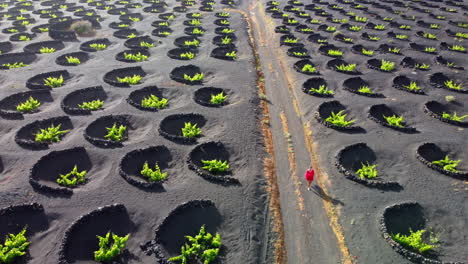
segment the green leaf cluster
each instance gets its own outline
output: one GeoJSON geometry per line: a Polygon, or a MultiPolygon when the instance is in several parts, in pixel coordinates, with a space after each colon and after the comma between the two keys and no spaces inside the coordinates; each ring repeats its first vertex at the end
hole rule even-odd
{"type": "Polygon", "coordinates": [[[31,96],[29,99],[24,102],[19,104],[16,106],[16,110],[19,112],[28,113],[33,111],[38,108],[41,104],[38,100],[35,99],[31,96]]]}
{"type": "Polygon", "coordinates": [[[454,45],[447,47],[451,50],[457,51],[461,51],[462,52],[466,50],[464,46],[458,45],[454,45]]]}
{"type": "Polygon", "coordinates": [[[87,102],[83,102],[83,103],[78,105],[78,107],[84,110],[91,110],[91,111],[100,109],[103,106],[104,102],[105,101],[101,100],[97,99],[98,100],[94,100],[87,102]]]}
{"type": "Polygon", "coordinates": [[[22,63],[24,62],[16,62],[12,64],[8,63],[4,64],[1,65],[4,67],[8,67],[10,69],[19,68],[28,66],[29,65],[22,63]]]}
{"type": "Polygon", "coordinates": [[[452,114],[445,112],[442,113],[442,118],[451,120],[461,122],[466,118],[468,118],[468,115],[458,116],[456,112],[455,112],[452,114]]]}
{"type": "Polygon", "coordinates": [[[226,172],[230,167],[227,161],[218,160],[214,159],[215,160],[202,160],[202,164],[205,165],[201,168],[206,170],[210,171],[208,172],[217,173],[226,172]]]}
{"type": "Polygon", "coordinates": [[[343,54],[343,52],[339,50],[335,50],[331,49],[327,51],[327,54],[331,56],[342,56],[343,54]]]}
{"type": "Polygon", "coordinates": [[[223,95],[225,94],[222,92],[218,94],[211,94],[211,96],[210,103],[216,105],[220,105],[226,101],[227,95],[223,95]]]}
{"type": "Polygon", "coordinates": [[[127,76],[122,78],[118,77],[117,76],[117,81],[121,83],[126,83],[130,85],[134,85],[139,84],[142,78],[140,75],[135,74],[132,76],[127,76]]]}
{"type": "Polygon", "coordinates": [[[404,121],[404,117],[402,116],[393,115],[391,116],[384,116],[384,118],[390,126],[399,127],[399,128],[403,128],[406,127],[402,124],[404,121]]]}
{"type": "Polygon", "coordinates": [[[395,48],[390,48],[387,50],[391,53],[399,54],[401,50],[402,49],[398,48],[394,47],[395,48]]]}
{"type": "Polygon", "coordinates": [[[146,61],[148,58],[148,56],[143,54],[140,52],[139,52],[135,54],[131,53],[124,53],[124,58],[128,60],[132,60],[137,62],[146,61]]]}
{"type": "Polygon", "coordinates": [[[367,50],[363,48],[362,51],[361,49],[362,54],[369,56],[373,56],[374,52],[373,50],[367,50]]]}
{"type": "Polygon", "coordinates": [[[237,55],[236,51],[230,51],[232,52],[228,52],[224,55],[227,57],[229,57],[235,59],[237,58],[237,55]]]}
{"type": "Polygon", "coordinates": [[[374,93],[370,88],[369,86],[362,86],[360,87],[359,87],[357,91],[360,93],[367,94],[372,94],[374,93]]]}
{"type": "Polygon", "coordinates": [[[337,113],[336,113],[332,111],[330,116],[325,119],[325,121],[339,127],[348,127],[354,123],[355,121],[356,120],[352,120],[348,121],[345,119],[347,115],[348,114],[344,114],[344,110],[342,110],[337,113]]]}
{"type": "Polygon", "coordinates": [[[140,47],[149,48],[155,47],[154,46],[154,44],[152,43],[147,42],[143,41],[140,42],[140,47]]]}
{"type": "Polygon", "coordinates": [[[355,64],[350,64],[344,65],[346,64],[340,64],[342,65],[335,66],[338,70],[342,71],[351,72],[355,71],[357,65],[355,64]]]}
{"type": "Polygon", "coordinates": [[[420,91],[421,89],[417,83],[413,81],[411,81],[409,85],[403,85],[403,87],[411,91],[420,91]]]}
{"type": "MultiPolygon", "coordinates": [[[[421,236],[427,231],[423,229],[415,232],[411,229],[410,230],[410,234],[408,235],[401,234],[399,233],[395,234],[391,234],[391,237],[397,242],[403,246],[415,251],[423,254],[437,247],[436,245],[432,245],[427,243],[423,241],[423,237],[421,236]]],[[[437,243],[437,239],[432,238],[432,242],[433,242],[437,243]]]]}
{"type": "Polygon", "coordinates": [[[421,64],[417,64],[414,66],[418,69],[426,70],[430,69],[430,65],[428,64],[423,63],[421,64]]]}
{"type": "Polygon", "coordinates": [[[79,65],[81,62],[79,58],[71,56],[67,56],[65,57],[68,63],[71,64],[75,64],[79,65]]]}
{"type": "Polygon", "coordinates": [[[42,47],[39,49],[40,53],[52,53],[56,51],[56,49],[54,48],[44,47],[42,47]]]}
{"type": "Polygon", "coordinates": [[[392,71],[394,69],[395,63],[390,61],[384,60],[382,58],[381,63],[380,69],[384,71],[392,71]]]}
{"type": "Polygon", "coordinates": [[[197,127],[197,123],[193,124],[190,122],[185,122],[184,125],[185,126],[181,129],[183,137],[190,138],[194,138],[200,136],[201,132],[201,129],[197,127]]]}
{"type": "Polygon", "coordinates": [[[332,90],[328,89],[329,88],[325,85],[320,85],[319,88],[313,88],[309,89],[309,92],[316,93],[324,95],[332,95],[335,93],[332,90]]]}
{"type": "Polygon", "coordinates": [[[58,179],[55,181],[60,185],[62,185],[68,187],[73,187],[86,181],[86,177],[87,171],[83,171],[79,172],[77,166],[78,165],[75,165],[72,171],[64,175],[60,174],[58,179]]]}
{"type": "Polygon", "coordinates": [[[204,33],[204,31],[198,28],[194,28],[192,31],[192,34],[201,35],[205,34],[204,33]]]}
{"type": "Polygon", "coordinates": [[[45,129],[40,129],[40,131],[39,132],[35,134],[35,141],[41,143],[46,143],[59,142],[60,140],[60,136],[69,132],[71,130],[61,130],[61,123],[57,126],[51,125],[51,126],[45,129]]]}
{"type": "Polygon", "coordinates": [[[51,88],[55,88],[59,87],[63,85],[64,79],[62,75],[61,74],[59,78],[53,77],[49,77],[45,79],[44,80],[44,85],[49,87],[51,88]]]}
{"type": "Polygon", "coordinates": [[[148,181],[153,182],[161,181],[167,178],[167,173],[161,171],[161,170],[158,164],[156,163],[155,162],[155,167],[154,169],[150,168],[148,162],[146,161],[143,166],[142,170],[140,171],[141,175],[146,176],[144,177],[148,178],[148,181]]]}
{"type": "Polygon", "coordinates": [[[185,53],[181,53],[180,56],[182,58],[186,58],[190,60],[194,59],[195,58],[195,54],[192,52],[183,52],[185,53]]]}
{"type": "Polygon", "coordinates": [[[447,88],[455,90],[460,90],[462,89],[462,85],[460,84],[454,83],[456,82],[452,80],[448,80],[444,82],[444,84],[447,88]]]}
{"type": "Polygon", "coordinates": [[[191,46],[198,47],[200,43],[200,41],[196,39],[195,39],[191,41],[184,41],[184,45],[187,46],[191,46]]]}
{"type": "Polygon", "coordinates": [[[375,24],[374,29],[379,30],[384,30],[385,29],[385,25],[381,24],[377,25],[376,26],[375,24]]]}
{"type": "Polygon", "coordinates": [[[114,233],[108,232],[105,237],[97,236],[99,240],[99,250],[94,252],[94,259],[100,262],[111,261],[115,259],[121,252],[125,248],[127,240],[128,240],[130,235],[128,233],[126,236],[120,237],[114,233]]]}
{"type": "Polygon", "coordinates": [[[200,26],[202,23],[200,19],[193,19],[188,22],[188,23],[193,26],[200,26]]]}
{"type": "Polygon", "coordinates": [[[232,39],[228,36],[226,36],[221,39],[222,44],[226,45],[232,43],[232,39]]]}
{"type": "Polygon", "coordinates": [[[183,79],[191,82],[202,81],[204,78],[204,73],[197,73],[193,76],[191,76],[187,74],[184,74],[183,79]]]}
{"type": "Polygon", "coordinates": [[[304,72],[311,73],[315,73],[317,71],[316,67],[315,67],[310,64],[306,64],[302,67],[301,71],[304,72]]]}
{"type": "Polygon", "coordinates": [[[294,44],[298,42],[298,39],[294,38],[289,38],[287,37],[283,42],[285,43],[294,44]]]}
{"type": "Polygon", "coordinates": [[[26,230],[25,227],[22,231],[17,234],[8,234],[3,245],[0,243],[0,262],[9,264],[14,262],[17,258],[26,254],[26,250],[29,245],[30,244],[25,236],[26,230]]]}
{"type": "Polygon", "coordinates": [[[378,172],[376,168],[377,166],[377,164],[371,165],[367,162],[367,164],[361,163],[361,168],[356,171],[356,172],[362,180],[363,179],[372,179],[377,177],[378,176],[378,172]]]}
{"type": "Polygon", "coordinates": [[[103,137],[110,140],[112,141],[119,142],[120,142],[124,140],[125,133],[127,129],[127,127],[123,125],[117,126],[117,124],[115,122],[112,127],[108,128],[106,128],[107,132],[107,134],[103,137]]]}
{"type": "Polygon", "coordinates": [[[436,52],[436,48],[434,47],[425,47],[424,50],[425,52],[432,53],[436,52]]]}
{"type": "Polygon", "coordinates": [[[160,98],[153,94],[151,94],[148,96],[143,98],[141,102],[141,106],[147,108],[151,108],[162,109],[166,107],[168,102],[169,101],[165,98],[160,98]]]}
{"type": "Polygon", "coordinates": [[[102,43],[95,43],[91,44],[88,46],[94,49],[99,51],[103,50],[107,48],[107,45],[102,43]]]}
{"type": "Polygon", "coordinates": [[[181,255],[170,258],[169,261],[182,264],[187,264],[192,263],[195,261],[199,261],[205,264],[209,264],[213,262],[218,256],[221,245],[221,238],[218,233],[214,236],[210,233],[206,232],[204,226],[202,226],[199,232],[199,234],[193,237],[191,236],[186,236],[188,243],[181,247],[181,255]]]}
{"type": "Polygon", "coordinates": [[[447,154],[444,159],[436,161],[432,161],[431,163],[438,166],[443,168],[444,170],[452,172],[458,172],[458,170],[456,168],[461,161],[462,160],[451,160],[447,154]]]}

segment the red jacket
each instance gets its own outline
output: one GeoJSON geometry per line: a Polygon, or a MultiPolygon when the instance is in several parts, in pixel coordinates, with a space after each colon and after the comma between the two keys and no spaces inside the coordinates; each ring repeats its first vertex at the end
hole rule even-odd
{"type": "Polygon", "coordinates": [[[308,169],[305,174],[305,179],[308,181],[312,181],[314,180],[314,176],[315,172],[312,168],[312,170],[308,169]]]}

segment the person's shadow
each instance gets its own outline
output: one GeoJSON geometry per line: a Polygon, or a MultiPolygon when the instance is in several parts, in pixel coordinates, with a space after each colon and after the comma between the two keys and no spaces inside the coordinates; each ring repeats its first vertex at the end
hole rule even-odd
{"type": "Polygon", "coordinates": [[[330,202],[335,205],[344,205],[344,203],[339,200],[332,197],[327,194],[321,187],[317,185],[313,185],[311,189],[313,192],[321,198],[325,200],[330,202]]]}

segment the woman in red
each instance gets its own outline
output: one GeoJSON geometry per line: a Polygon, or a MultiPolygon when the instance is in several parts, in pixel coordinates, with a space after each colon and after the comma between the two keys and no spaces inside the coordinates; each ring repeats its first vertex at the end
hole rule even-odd
{"type": "Polygon", "coordinates": [[[310,192],[310,187],[314,179],[314,176],[315,172],[312,167],[311,165],[308,170],[304,173],[306,174],[304,175],[307,182],[307,188],[310,192]]]}

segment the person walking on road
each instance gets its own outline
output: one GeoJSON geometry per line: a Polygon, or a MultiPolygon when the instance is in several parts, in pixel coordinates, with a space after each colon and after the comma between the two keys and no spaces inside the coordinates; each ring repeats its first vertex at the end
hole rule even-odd
{"type": "Polygon", "coordinates": [[[311,185],[314,179],[314,176],[315,172],[311,165],[308,170],[304,173],[306,174],[304,175],[307,182],[307,188],[310,192],[311,185]]]}

